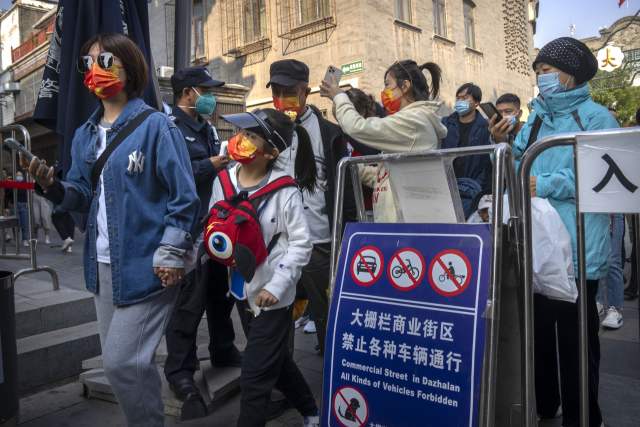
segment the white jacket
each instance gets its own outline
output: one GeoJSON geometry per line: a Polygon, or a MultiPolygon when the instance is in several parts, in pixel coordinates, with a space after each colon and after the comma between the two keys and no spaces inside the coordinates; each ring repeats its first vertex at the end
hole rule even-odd
{"type": "MultiPolygon", "coordinates": [[[[294,187],[285,187],[271,194],[260,218],[260,225],[265,246],[269,244],[275,234],[282,233],[277,243],[269,255],[266,261],[257,266],[254,277],[251,282],[245,284],[245,294],[249,304],[257,317],[262,309],[255,305],[255,300],[262,289],[266,289],[278,299],[278,303],[263,310],[272,310],[290,306],[294,301],[296,290],[296,285],[300,277],[302,268],[307,265],[311,256],[312,248],[308,224],[305,214],[300,191],[294,187]]],[[[224,199],[224,194],[219,179],[215,179],[209,210],[217,202],[224,199]]],[[[197,249],[203,240],[202,234],[194,246],[196,252],[190,251],[185,256],[185,267],[187,271],[194,268],[197,249]]],[[[288,174],[284,171],[272,170],[269,182],[288,174]]],[[[232,184],[237,187],[237,166],[229,171],[232,184]]],[[[231,285],[231,273],[229,279],[231,285]]]]}
{"type": "MultiPolygon", "coordinates": [[[[333,99],[336,109],[336,117],[344,132],[364,145],[390,153],[398,153],[422,151],[436,149],[439,143],[447,134],[447,128],[441,123],[441,119],[436,113],[440,108],[442,103],[433,101],[418,101],[411,104],[394,114],[384,118],[363,118],[356,110],[346,94],[340,94],[333,99]]],[[[389,182],[389,175],[383,164],[375,166],[360,166],[360,174],[362,183],[374,189],[373,198],[373,205],[375,222],[397,222],[396,206],[389,182]]]]}

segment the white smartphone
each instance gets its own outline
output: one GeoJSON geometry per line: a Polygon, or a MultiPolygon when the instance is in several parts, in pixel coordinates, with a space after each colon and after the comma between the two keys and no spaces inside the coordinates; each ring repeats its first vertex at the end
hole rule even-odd
{"type": "Polygon", "coordinates": [[[221,141],[220,155],[228,155],[228,141],[223,141],[222,143],[221,141]]]}
{"type": "MultiPolygon", "coordinates": [[[[23,154],[27,162],[30,163],[34,156],[35,155],[28,150],[16,140],[12,138],[8,138],[4,140],[4,145],[6,145],[13,150],[17,151],[23,154]]],[[[51,169],[46,165],[44,169],[45,175],[51,169]]]]}
{"type": "Polygon", "coordinates": [[[337,67],[331,66],[329,66],[325,75],[324,80],[328,82],[331,82],[331,76],[333,76],[338,84],[339,84],[340,81],[343,73],[341,69],[337,67]]]}

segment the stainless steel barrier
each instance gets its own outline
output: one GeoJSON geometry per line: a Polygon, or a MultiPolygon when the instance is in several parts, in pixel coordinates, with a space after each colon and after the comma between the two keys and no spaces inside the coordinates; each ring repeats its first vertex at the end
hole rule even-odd
{"type": "MultiPolygon", "coordinates": [[[[34,237],[33,198],[32,191],[27,190],[28,220],[29,254],[20,254],[20,248],[19,239],[15,238],[15,254],[6,254],[6,243],[3,235],[0,244],[1,251],[0,258],[5,259],[9,259],[30,260],[30,267],[16,272],[13,279],[16,280],[22,275],[44,271],[51,275],[54,290],[59,290],[59,284],[57,274],[53,268],[47,266],[37,267],[36,248],[37,243],[34,237]]],[[[11,132],[11,137],[15,139],[17,131],[22,134],[25,148],[31,152],[31,144],[29,132],[22,126],[16,125],[0,126],[0,133],[4,133],[11,132]]],[[[17,154],[13,149],[11,153],[13,171],[17,173],[17,154]]],[[[13,188],[14,212],[18,216],[18,209],[17,200],[18,190],[13,188]]],[[[4,148],[0,149],[0,164],[4,164],[4,148]]],[[[4,198],[0,198],[0,209],[3,214],[5,209],[4,202],[4,198]]],[[[25,172],[25,182],[33,182],[29,174],[25,172]]],[[[16,236],[20,236],[20,231],[18,227],[14,230],[16,236]]]]}
{"type": "Polygon", "coordinates": [[[483,427],[493,427],[495,420],[495,408],[498,334],[499,330],[500,296],[501,277],[500,273],[502,257],[503,208],[505,188],[505,180],[509,196],[509,208],[512,221],[518,222],[520,217],[516,180],[515,159],[511,147],[505,143],[494,146],[487,146],[393,154],[386,154],[342,159],[338,165],[332,236],[332,251],[330,267],[331,279],[329,286],[329,307],[333,296],[342,241],[343,205],[345,179],[348,165],[350,168],[359,221],[367,223],[358,167],[359,164],[374,164],[403,159],[421,159],[443,157],[454,157],[494,153],[493,195],[492,240],[492,256],[490,276],[489,296],[484,316],[487,320],[487,335],[485,347],[485,361],[483,365],[483,379],[479,415],[479,425],[483,427]]]}
{"type": "MultiPolygon", "coordinates": [[[[524,261],[523,265],[524,309],[524,335],[522,341],[522,357],[524,362],[523,389],[523,427],[531,427],[537,425],[535,397],[534,357],[533,267],[530,176],[532,164],[541,153],[551,148],[565,146],[573,146],[575,177],[575,192],[578,264],[578,277],[577,281],[579,297],[579,364],[580,386],[580,425],[585,427],[589,426],[588,367],[587,315],[587,299],[582,297],[587,295],[586,278],[585,244],[584,213],[580,213],[578,154],[577,135],[586,135],[587,133],[572,134],[566,133],[545,137],[535,142],[522,156],[518,171],[518,191],[520,195],[521,211],[520,229],[523,241],[524,261]]],[[[627,130],[617,129],[607,133],[600,133],[610,137],[624,133],[640,133],[637,127],[627,130]]],[[[637,214],[635,220],[636,227],[635,231],[636,243],[640,233],[638,229],[639,222],[637,214]]],[[[640,261],[640,251],[636,251],[636,255],[640,261]]],[[[640,272],[640,262],[637,270],[640,272]]]]}

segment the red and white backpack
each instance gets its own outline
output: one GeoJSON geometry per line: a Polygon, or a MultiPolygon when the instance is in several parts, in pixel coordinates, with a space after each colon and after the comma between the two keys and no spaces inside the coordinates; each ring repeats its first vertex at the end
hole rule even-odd
{"type": "Polygon", "coordinates": [[[222,264],[236,269],[236,272],[249,283],[254,277],[256,266],[264,262],[278,240],[281,233],[274,235],[268,246],[265,245],[260,226],[259,219],[260,215],[266,206],[270,195],[285,187],[298,187],[296,181],[288,176],[277,178],[250,196],[246,191],[237,192],[232,182],[228,170],[219,173],[219,178],[224,194],[224,200],[217,201],[202,221],[207,223],[204,233],[204,241],[200,248],[198,260],[204,255],[203,246],[212,259],[222,264]]]}

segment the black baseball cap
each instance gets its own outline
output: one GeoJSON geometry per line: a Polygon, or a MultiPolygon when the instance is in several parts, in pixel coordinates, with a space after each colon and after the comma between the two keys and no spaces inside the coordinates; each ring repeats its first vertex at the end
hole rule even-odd
{"type": "Polygon", "coordinates": [[[268,89],[273,82],[284,86],[294,86],[301,82],[309,83],[309,67],[303,62],[291,59],[286,60],[282,60],[272,63],[270,67],[270,80],[266,86],[268,89]]]}
{"type": "Polygon", "coordinates": [[[212,79],[210,72],[204,67],[197,66],[199,67],[190,67],[179,70],[171,76],[171,83],[174,94],[180,92],[185,88],[190,88],[195,86],[210,87],[224,86],[225,82],[212,79]]]}

